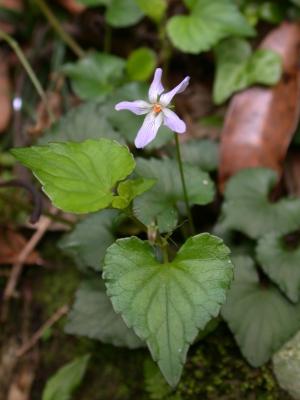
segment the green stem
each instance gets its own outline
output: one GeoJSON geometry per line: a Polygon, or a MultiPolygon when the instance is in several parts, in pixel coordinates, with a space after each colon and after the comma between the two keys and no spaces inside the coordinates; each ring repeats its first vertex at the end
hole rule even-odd
{"type": "Polygon", "coordinates": [[[47,112],[49,116],[51,122],[54,122],[55,118],[48,103],[46,94],[32,68],[25,56],[23,52],[18,44],[11,36],[4,32],[5,31],[0,30],[0,37],[7,42],[9,46],[10,46],[17,56],[28,75],[31,81],[37,92],[41,98],[45,106],[47,112]]]}
{"type": "Polygon", "coordinates": [[[106,22],[105,26],[104,41],[104,52],[106,53],[110,53],[111,49],[112,30],[112,29],[106,22]]]}
{"type": "Polygon", "coordinates": [[[190,208],[187,192],[187,191],[184,174],[183,165],[180,149],[180,145],[178,137],[178,134],[174,133],[176,145],[177,160],[178,162],[179,169],[182,185],[187,214],[191,232],[194,236],[195,232],[195,229],[191,213],[190,208]]]}
{"type": "Polygon", "coordinates": [[[61,38],[79,58],[80,58],[84,57],[85,53],[84,51],[70,35],[62,28],[60,23],[56,17],[48,6],[44,0],[35,0],[36,3],[40,9],[47,19],[49,23],[61,38]]]}

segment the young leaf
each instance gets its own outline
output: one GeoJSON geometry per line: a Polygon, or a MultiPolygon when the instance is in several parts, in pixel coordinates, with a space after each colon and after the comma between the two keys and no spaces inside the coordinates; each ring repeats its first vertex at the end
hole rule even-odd
{"type": "Polygon", "coordinates": [[[133,51],[129,56],[126,66],[127,71],[128,75],[131,80],[144,81],[148,79],[152,74],[155,68],[156,64],[156,55],[154,51],[146,47],[142,47],[133,51]]]}
{"type": "Polygon", "coordinates": [[[268,197],[277,182],[277,177],[274,171],[264,168],[250,168],[242,170],[230,179],[226,187],[224,195],[225,199],[223,206],[223,220],[222,224],[224,228],[237,230],[242,232],[254,239],[259,237],[267,233],[275,231],[282,234],[290,232],[299,228],[300,224],[300,199],[282,199],[274,203],[271,202],[268,197]]]}
{"type": "Polygon", "coordinates": [[[118,187],[118,196],[115,196],[112,202],[112,205],[114,208],[121,209],[127,208],[133,199],[138,196],[149,190],[157,181],[153,179],[149,179],[139,178],[138,179],[130,180],[120,183],[118,187]]]}
{"type": "Polygon", "coordinates": [[[65,333],[76,335],[83,336],[99,340],[104,343],[112,344],[116,346],[127,347],[132,349],[142,347],[145,345],[135,334],[132,330],[127,327],[120,315],[116,314],[108,297],[105,292],[105,287],[102,281],[98,278],[83,282],[76,294],[76,299],[71,311],[68,316],[68,320],[65,329],[65,333]]]}
{"type": "Polygon", "coordinates": [[[117,28],[126,27],[133,25],[140,21],[144,15],[140,8],[136,5],[135,0],[111,0],[108,8],[106,14],[106,19],[108,23],[112,26],[117,28]]]}
{"type": "Polygon", "coordinates": [[[242,352],[245,357],[250,364],[255,367],[260,366],[269,360],[273,353],[277,351],[288,339],[300,329],[300,304],[294,305],[287,300],[275,287],[261,284],[252,259],[246,256],[238,256],[233,259],[235,267],[235,278],[227,297],[226,302],[222,309],[222,315],[229,325],[242,352]]]}
{"type": "Polygon", "coordinates": [[[77,388],[80,384],[83,378],[87,368],[90,357],[89,355],[85,355],[76,359],[70,363],[66,364],[65,366],[58,370],[58,372],[48,380],[42,396],[42,400],[70,400],[73,393],[77,388]]]}
{"type": "Polygon", "coordinates": [[[162,19],[165,14],[167,7],[167,0],[150,0],[152,1],[146,0],[135,0],[136,3],[139,7],[145,14],[146,15],[155,21],[158,22],[162,19]]]}
{"type": "Polygon", "coordinates": [[[102,210],[101,212],[92,214],[88,216],[77,224],[72,232],[65,234],[59,243],[59,247],[67,254],[72,257],[80,269],[84,271],[87,267],[91,267],[95,270],[98,271],[102,269],[102,263],[106,250],[115,240],[114,233],[114,221],[118,214],[117,210],[102,210]]]}
{"type": "Polygon", "coordinates": [[[238,38],[232,38],[222,42],[216,47],[215,52],[217,63],[217,68],[213,91],[214,103],[220,104],[229,98],[235,92],[243,89],[256,83],[267,85],[274,85],[279,81],[282,71],[281,59],[280,55],[271,50],[263,49],[256,50],[253,54],[249,43],[245,40],[238,38]]]}
{"type": "MultiPolygon", "coordinates": [[[[134,214],[146,225],[156,222],[161,232],[167,232],[173,230],[177,223],[178,219],[178,214],[177,210],[178,204],[184,202],[184,196],[178,166],[176,160],[166,159],[161,160],[155,159],[146,160],[144,159],[138,159],[136,172],[142,177],[158,179],[156,184],[147,192],[134,200],[134,214]]],[[[214,194],[214,186],[208,174],[202,171],[197,167],[185,163],[184,170],[187,187],[188,197],[191,205],[195,204],[202,205],[208,204],[213,200],[214,194]]]]}
{"type": "Polygon", "coordinates": [[[80,142],[89,139],[98,139],[102,137],[112,139],[122,143],[124,140],[121,136],[108,120],[109,113],[112,108],[111,104],[100,103],[96,102],[88,102],[72,109],[68,112],[57,122],[50,127],[42,137],[38,139],[38,144],[47,144],[50,142],[62,142],[69,141],[80,142]]]}
{"type": "Polygon", "coordinates": [[[108,249],[105,257],[103,274],[108,293],[116,312],[120,313],[128,326],[133,328],[135,332],[142,340],[146,340],[152,356],[159,366],[164,376],[170,385],[174,386],[178,383],[189,346],[197,336],[199,329],[203,329],[209,320],[217,315],[221,305],[225,300],[225,295],[232,279],[232,265],[229,258],[229,250],[220,239],[208,234],[202,234],[190,238],[181,248],[173,261],[166,264],[161,264],[156,260],[153,249],[150,244],[135,237],[119,240],[108,249]]]}
{"type": "Polygon", "coordinates": [[[43,146],[34,146],[27,148],[17,148],[10,151],[24,165],[32,170],[34,174],[41,183],[45,192],[56,207],[68,212],[80,213],[93,212],[108,207],[112,202],[114,195],[112,190],[118,182],[124,179],[133,171],[135,164],[133,157],[126,147],[107,139],[89,140],[79,143],[72,142],[54,143],[43,146]]]}
{"type": "Polygon", "coordinates": [[[291,301],[298,302],[300,297],[300,248],[298,247],[289,249],[284,243],[283,240],[282,235],[277,233],[271,233],[262,237],[259,241],[256,250],[258,260],[264,271],[270,278],[274,282],[275,282],[291,301]]]}
{"type": "Polygon", "coordinates": [[[232,35],[243,36],[250,36],[254,34],[253,30],[239,11],[237,7],[232,0],[195,0],[188,3],[191,7],[191,12],[189,15],[177,16],[172,17],[168,22],[167,27],[167,31],[173,45],[184,52],[194,53],[198,53],[202,51],[207,51],[224,38],[232,35]]]}
{"type": "Polygon", "coordinates": [[[73,91],[82,99],[103,99],[103,97],[111,92],[114,88],[120,84],[123,77],[125,64],[124,60],[116,56],[108,54],[92,52],[82,59],[78,61],[64,65],[63,72],[71,79],[73,91]]]}

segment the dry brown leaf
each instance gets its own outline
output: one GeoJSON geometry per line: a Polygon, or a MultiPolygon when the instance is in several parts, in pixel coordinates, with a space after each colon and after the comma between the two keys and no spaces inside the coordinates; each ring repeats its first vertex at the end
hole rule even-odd
{"type": "Polygon", "coordinates": [[[59,0],[59,3],[72,14],[78,14],[85,10],[86,7],[75,0],[59,0]]]}
{"type": "MultiPolygon", "coordinates": [[[[26,244],[26,239],[19,233],[13,230],[13,229],[1,227],[0,230],[0,264],[13,264],[17,262],[19,254],[26,244]]],[[[42,261],[37,251],[33,251],[25,261],[26,264],[41,264],[42,261]]]]}
{"type": "Polygon", "coordinates": [[[281,80],[274,88],[256,87],[245,90],[235,95],[231,101],[226,117],[221,139],[219,181],[220,187],[222,191],[228,178],[243,168],[262,166],[272,168],[280,174],[282,173],[282,165],[299,119],[300,105],[300,75],[299,68],[300,46],[300,28],[298,24],[285,22],[267,36],[260,47],[274,50],[282,56],[283,62],[283,75],[281,80]]]}
{"type": "Polygon", "coordinates": [[[9,123],[11,116],[12,112],[11,99],[10,100],[11,94],[11,85],[9,73],[9,68],[7,60],[2,52],[0,54],[0,111],[1,109],[0,118],[0,133],[4,131],[7,127],[9,123]]]}

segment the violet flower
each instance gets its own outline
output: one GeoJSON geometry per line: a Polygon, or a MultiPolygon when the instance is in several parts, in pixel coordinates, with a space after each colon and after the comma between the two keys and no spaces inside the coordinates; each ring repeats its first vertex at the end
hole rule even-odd
{"type": "Polygon", "coordinates": [[[153,140],[155,139],[158,131],[162,124],[166,126],[176,133],[184,133],[186,130],[186,123],[178,117],[170,108],[170,103],[175,95],[184,91],[189,83],[190,77],[187,77],[173,89],[171,91],[164,93],[164,88],[161,82],[162,70],[161,68],[157,68],[155,72],[153,80],[150,86],[148,94],[149,102],[143,100],[129,101],[125,101],[118,103],[115,107],[116,111],[123,110],[128,110],[137,115],[147,114],[141,127],[137,134],[135,141],[135,146],[138,148],[143,148],[153,140]]]}

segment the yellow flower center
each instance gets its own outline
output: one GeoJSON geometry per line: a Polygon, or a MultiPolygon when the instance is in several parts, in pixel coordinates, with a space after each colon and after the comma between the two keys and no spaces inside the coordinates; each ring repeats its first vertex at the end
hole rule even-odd
{"type": "Polygon", "coordinates": [[[161,112],[162,110],[162,109],[161,105],[156,103],[156,104],[153,105],[153,112],[157,114],[161,112]]]}

